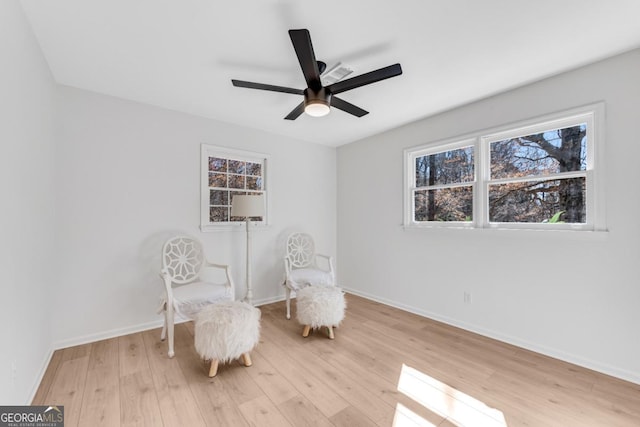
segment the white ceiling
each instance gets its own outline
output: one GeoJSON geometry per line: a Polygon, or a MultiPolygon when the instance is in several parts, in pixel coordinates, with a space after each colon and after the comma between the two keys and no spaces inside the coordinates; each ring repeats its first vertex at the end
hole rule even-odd
{"type": "Polygon", "coordinates": [[[21,0],[24,10],[58,83],[331,146],[341,145],[430,115],[640,46],[640,0],[407,0],[385,1],[357,0],[347,1],[243,0],[227,1],[199,0],[21,0]],[[305,84],[287,29],[308,28],[317,58],[331,66],[340,60],[355,69],[353,76],[399,62],[404,75],[342,93],[341,98],[371,112],[361,119],[335,109],[327,117],[315,118],[303,115],[294,121],[282,120],[303,98],[295,95],[232,87],[231,78],[304,89],[305,84]]]}

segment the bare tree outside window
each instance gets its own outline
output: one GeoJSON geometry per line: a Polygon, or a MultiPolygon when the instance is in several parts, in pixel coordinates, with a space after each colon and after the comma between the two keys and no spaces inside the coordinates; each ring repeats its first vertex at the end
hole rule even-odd
{"type": "Polygon", "coordinates": [[[489,221],[494,222],[555,222],[582,223],[586,222],[586,151],[587,144],[586,123],[573,126],[490,143],[490,160],[491,180],[498,182],[489,184],[489,221]],[[584,172],[583,176],[562,176],[568,172],[584,172]]]}
{"type": "Polygon", "coordinates": [[[473,199],[474,164],[473,146],[457,149],[416,157],[415,162],[415,182],[416,190],[414,194],[414,215],[415,221],[472,221],[473,199]]]}

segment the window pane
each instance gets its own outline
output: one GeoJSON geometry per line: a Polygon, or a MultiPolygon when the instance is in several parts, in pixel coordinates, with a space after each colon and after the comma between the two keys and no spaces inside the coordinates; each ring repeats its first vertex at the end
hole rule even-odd
{"type": "Polygon", "coordinates": [[[228,214],[229,208],[227,207],[210,207],[210,222],[224,222],[228,221],[228,214]]]}
{"type": "Polygon", "coordinates": [[[261,173],[262,165],[258,163],[247,162],[246,165],[246,174],[248,175],[261,176],[261,173]]]}
{"type": "Polygon", "coordinates": [[[252,177],[248,176],[247,179],[247,189],[252,190],[261,190],[262,188],[262,178],[258,177],[252,177]]]}
{"type": "Polygon", "coordinates": [[[456,183],[470,182],[474,180],[474,170],[473,147],[468,147],[419,157],[416,158],[415,171],[416,169],[416,187],[420,187],[445,184],[456,183]]]}
{"type": "Polygon", "coordinates": [[[241,175],[229,175],[229,185],[228,183],[229,188],[237,188],[244,189],[245,187],[245,176],[241,175]]]}
{"type": "Polygon", "coordinates": [[[227,188],[227,175],[222,173],[209,173],[209,187],[227,188]]]}
{"type": "Polygon", "coordinates": [[[552,223],[556,222],[573,223],[586,223],[586,179],[582,178],[577,178],[553,180],[542,180],[494,185],[489,185],[489,218],[490,222],[533,223],[552,223]]]}
{"type": "Polygon", "coordinates": [[[229,160],[228,163],[228,168],[229,173],[244,174],[245,172],[245,163],[244,161],[234,160],[229,160]]]}
{"type": "Polygon", "coordinates": [[[228,195],[229,192],[224,190],[210,190],[210,204],[213,205],[227,205],[231,204],[227,201],[229,200],[228,195]]]}
{"type": "Polygon", "coordinates": [[[491,161],[490,166],[492,179],[520,177],[545,175],[566,172],[586,170],[586,123],[571,127],[552,130],[531,135],[494,142],[490,144],[490,153],[491,161]]]}
{"type": "Polygon", "coordinates": [[[473,187],[471,186],[458,187],[434,190],[418,190],[414,192],[415,221],[472,221],[472,209],[473,187]]]}
{"type": "Polygon", "coordinates": [[[209,157],[209,171],[226,172],[227,170],[227,160],[223,158],[213,157],[209,157]]]}

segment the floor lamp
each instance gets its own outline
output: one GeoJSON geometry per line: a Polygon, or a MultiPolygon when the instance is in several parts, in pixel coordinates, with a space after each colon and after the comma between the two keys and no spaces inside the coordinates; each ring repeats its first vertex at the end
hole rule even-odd
{"type": "Polygon", "coordinates": [[[246,233],[246,296],[244,300],[252,305],[252,300],[251,263],[251,226],[250,228],[251,217],[260,217],[264,216],[265,207],[263,194],[255,195],[237,195],[232,198],[231,217],[245,217],[246,233]]]}

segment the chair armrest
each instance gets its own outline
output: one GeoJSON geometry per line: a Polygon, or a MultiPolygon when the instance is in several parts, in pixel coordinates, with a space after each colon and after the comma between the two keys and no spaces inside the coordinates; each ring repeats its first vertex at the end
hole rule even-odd
{"type": "Polygon", "coordinates": [[[230,288],[231,288],[234,299],[235,301],[235,286],[231,273],[231,269],[229,265],[223,264],[211,263],[213,262],[206,261],[205,264],[206,267],[212,267],[224,270],[226,279],[226,281],[225,285],[230,288]]]}
{"type": "Polygon", "coordinates": [[[333,257],[331,256],[326,255],[322,254],[315,254],[316,258],[324,258],[329,266],[329,271],[333,271],[333,257]]]}
{"type": "MultiPolygon", "coordinates": [[[[315,256],[320,258],[324,258],[326,260],[329,269],[327,270],[332,276],[335,285],[335,274],[333,264],[333,257],[328,255],[320,254],[317,253],[315,256]]],[[[319,265],[318,268],[320,268],[319,265]]],[[[316,264],[317,266],[317,261],[316,264]]]]}

